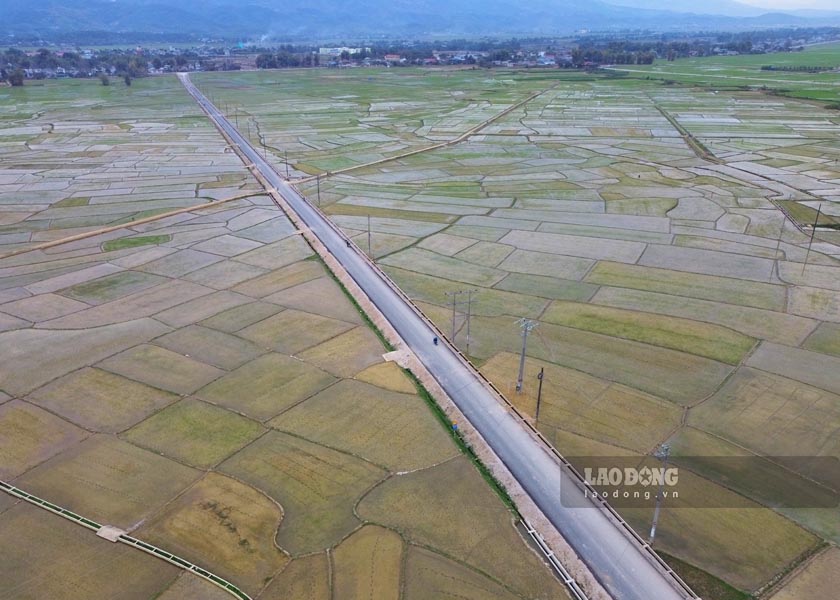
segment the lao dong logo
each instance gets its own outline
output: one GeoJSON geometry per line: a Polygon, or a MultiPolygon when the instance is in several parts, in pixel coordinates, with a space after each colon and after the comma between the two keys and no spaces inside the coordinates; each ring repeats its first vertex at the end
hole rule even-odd
{"type": "Polygon", "coordinates": [[[840,504],[840,458],[833,456],[711,456],[679,454],[672,459],[665,445],[652,455],[596,456],[569,456],[565,457],[585,482],[576,481],[570,485],[561,485],[558,491],[561,503],[566,507],[599,509],[605,501],[614,508],[655,508],[660,505],[669,509],[755,508],[756,502],[776,508],[837,508],[840,504]],[[698,483],[705,480],[715,483],[723,483],[735,493],[704,494],[698,483]]]}
{"type": "Polygon", "coordinates": [[[619,499],[636,499],[649,500],[655,497],[660,489],[663,497],[679,498],[678,490],[667,489],[677,487],[679,480],[679,468],[671,466],[650,468],[646,466],[641,468],[629,467],[588,467],[584,468],[584,477],[589,486],[585,491],[585,495],[590,498],[619,499]]]}

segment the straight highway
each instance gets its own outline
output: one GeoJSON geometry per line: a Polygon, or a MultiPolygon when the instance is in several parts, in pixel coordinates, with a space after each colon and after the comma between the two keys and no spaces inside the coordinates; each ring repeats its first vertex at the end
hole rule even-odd
{"type": "Polygon", "coordinates": [[[239,148],[265,179],[285,200],[367,295],[485,440],[541,510],[587,565],[606,590],[617,600],[682,600],[695,597],[655,561],[637,538],[632,537],[611,514],[588,499],[572,473],[554,456],[494,394],[475,371],[447,344],[434,345],[433,340],[437,333],[415,308],[392,287],[365,255],[358,251],[328,219],[277,173],[260,154],[195,86],[186,74],[179,74],[182,83],[214,122],[239,148]],[[560,492],[562,486],[564,494],[562,504],[560,492]]]}

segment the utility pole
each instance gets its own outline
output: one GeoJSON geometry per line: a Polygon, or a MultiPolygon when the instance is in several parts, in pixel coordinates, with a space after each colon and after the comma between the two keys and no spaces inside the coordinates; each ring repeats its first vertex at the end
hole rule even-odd
{"type": "Polygon", "coordinates": [[[516,387],[516,392],[521,393],[523,384],[525,357],[528,333],[537,327],[538,323],[534,321],[524,318],[517,321],[522,331],[522,349],[520,359],[519,372],[516,387]]]}
{"type": "Polygon", "coordinates": [[[370,216],[368,213],[367,218],[367,233],[368,251],[368,255],[373,258],[371,242],[371,227],[370,216]]]}
{"type": "Polygon", "coordinates": [[[446,294],[452,296],[452,314],[451,335],[451,339],[453,344],[455,343],[456,335],[456,318],[457,296],[463,292],[458,291],[451,293],[446,294]]]}
{"type": "MultiPolygon", "coordinates": [[[[654,540],[661,507],[664,482],[664,478],[662,476],[656,498],[656,501],[654,515],[648,543],[652,545],[654,540]]],[[[670,454],[670,446],[667,444],[662,444],[655,453],[654,456],[662,461],[663,465],[663,472],[667,468],[667,464],[670,454]]]]}
{"type": "Polygon", "coordinates": [[[235,107],[234,111],[235,121],[235,125],[237,129],[237,131],[239,126],[238,123],[238,107],[235,107]]]}
{"type": "Polygon", "coordinates": [[[317,196],[317,203],[319,207],[321,206],[320,189],[320,174],[316,175],[317,196]]]}
{"type": "Polygon", "coordinates": [[[477,294],[479,290],[471,289],[466,290],[460,290],[445,293],[446,297],[451,297],[452,306],[451,340],[454,345],[456,338],[457,306],[460,304],[467,304],[465,315],[466,319],[466,333],[467,337],[466,346],[466,353],[469,355],[471,310],[472,303],[477,302],[473,298],[473,294],[477,294]],[[459,301],[458,298],[462,294],[467,294],[467,300],[459,301]]]}
{"type": "Polygon", "coordinates": [[[805,271],[809,257],[818,222],[821,212],[821,208],[822,204],[820,203],[818,206],[818,210],[815,219],[810,238],[807,252],[806,253],[805,261],[803,263],[802,272],[803,276],[805,271]]]}
{"type": "Polygon", "coordinates": [[[289,179],[290,175],[289,169],[288,154],[287,150],[284,150],[284,159],[286,171],[286,178],[289,179]]]}
{"type": "Polygon", "coordinates": [[[786,215],[782,212],[782,220],[779,233],[777,239],[774,256],[774,263],[771,267],[770,273],[768,278],[768,282],[771,282],[774,274],[774,270],[778,272],[779,270],[778,265],[780,245],[787,219],[786,215]]]}
{"type": "Polygon", "coordinates": [[[469,350],[471,338],[470,332],[471,312],[471,306],[474,301],[472,298],[473,294],[478,292],[477,290],[471,289],[467,291],[467,297],[466,328],[466,353],[469,357],[469,350]]]}
{"type": "Polygon", "coordinates": [[[540,371],[537,377],[539,382],[538,385],[538,391],[536,408],[535,413],[535,421],[538,421],[539,417],[540,408],[541,402],[541,398],[544,376],[544,367],[541,367],[540,371]]]}
{"type": "Polygon", "coordinates": [[[465,290],[459,290],[452,292],[445,292],[446,297],[451,297],[452,305],[451,339],[451,341],[454,345],[456,337],[456,323],[457,313],[456,311],[458,302],[457,299],[460,294],[465,293],[465,290]]]}

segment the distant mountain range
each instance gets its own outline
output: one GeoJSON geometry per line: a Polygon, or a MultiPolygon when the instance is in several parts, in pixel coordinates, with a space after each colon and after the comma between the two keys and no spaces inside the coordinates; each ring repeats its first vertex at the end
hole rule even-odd
{"type": "Polygon", "coordinates": [[[684,30],[713,29],[739,30],[777,26],[807,26],[840,24],[840,13],[794,14],[770,13],[730,0],[600,0],[389,0],[127,0],[0,0],[0,35],[37,36],[48,39],[64,33],[81,31],[138,32],[162,34],[191,34],[231,38],[316,39],[379,36],[400,37],[417,36],[544,35],[564,34],[583,29],[597,30],[618,29],[684,30]]]}
{"type": "Polygon", "coordinates": [[[731,0],[675,0],[670,0],[666,3],[661,0],[605,0],[611,5],[641,8],[652,10],[661,10],[666,7],[668,11],[683,13],[692,13],[736,17],[756,17],[772,11],[770,11],[731,0]]]}
{"type": "Polygon", "coordinates": [[[736,17],[760,17],[769,13],[782,13],[787,16],[808,19],[823,19],[827,18],[837,20],[840,16],[840,7],[837,11],[808,9],[773,11],[733,0],[680,0],[620,0],[604,0],[609,4],[617,6],[633,7],[654,10],[661,10],[666,9],[671,12],[736,17]]]}

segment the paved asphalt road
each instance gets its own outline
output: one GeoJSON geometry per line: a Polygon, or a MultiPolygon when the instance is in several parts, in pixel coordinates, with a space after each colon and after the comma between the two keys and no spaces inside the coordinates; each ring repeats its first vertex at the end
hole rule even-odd
{"type": "Polygon", "coordinates": [[[268,165],[259,154],[190,81],[186,74],[180,78],[187,89],[254,164],[366,293],[441,385],[470,422],[480,433],[535,502],[590,568],[605,588],[618,600],[676,600],[691,597],[679,589],[671,578],[654,565],[635,540],[631,539],[607,513],[591,504],[566,470],[489,391],[447,345],[433,345],[434,332],[424,320],[390,287],[357,250],[349,248],[339,232],[268,165]],[[560,502],[560,487],[564,485],[564,503],[560,502]],[[574,508],[563,506],[573,504],[565,499],[575,497],[574,508]]]}

